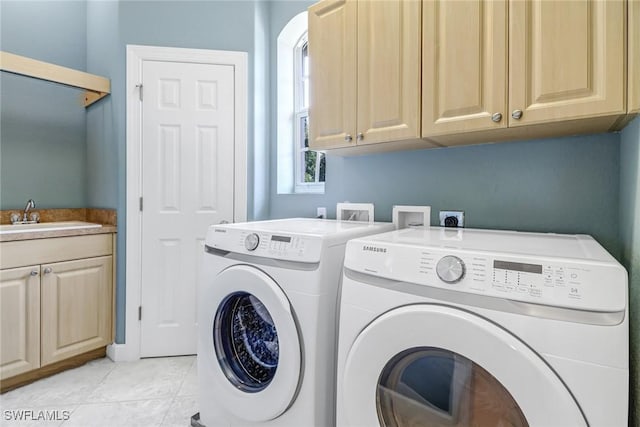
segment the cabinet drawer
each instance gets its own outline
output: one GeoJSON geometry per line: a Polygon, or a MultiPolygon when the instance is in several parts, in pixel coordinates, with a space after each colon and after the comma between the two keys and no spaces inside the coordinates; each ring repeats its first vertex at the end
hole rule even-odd
{"type": "Polygon", "coordinates": [[[111,255],[113,251],[111,234],[99,234],[95,235],[77,236],[4,242],[0,243],[0,268],[5,269],[37,264],[41,264],[78,259],[111,255]]]}

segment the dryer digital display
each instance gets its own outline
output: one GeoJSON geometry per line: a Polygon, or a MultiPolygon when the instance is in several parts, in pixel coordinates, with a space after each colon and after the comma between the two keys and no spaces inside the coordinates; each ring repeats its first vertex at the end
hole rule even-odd
{"type": "Polygon", "coordinates": [[[529,273],[542,274],[542,265],[536,264],[530,264],[524,263],[495,260],[494,259],[493,268],[500,269],[516,271],[529,273]]]}
{"type": "Polygon", "coordinates": [[[272,235],[271,239],[272,241],[290,243],[291,241],[291,237],[287,236],[284,236],[272,235]]]}

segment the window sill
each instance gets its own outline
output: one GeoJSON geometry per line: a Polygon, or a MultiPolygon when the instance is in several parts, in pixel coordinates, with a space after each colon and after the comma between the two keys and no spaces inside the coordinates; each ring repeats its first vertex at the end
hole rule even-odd
{"type": "Polygon", "coordinates": [[[314,184],[296,184],[293,194],[325,194],[325,183],[316,183],[314,184]]]}

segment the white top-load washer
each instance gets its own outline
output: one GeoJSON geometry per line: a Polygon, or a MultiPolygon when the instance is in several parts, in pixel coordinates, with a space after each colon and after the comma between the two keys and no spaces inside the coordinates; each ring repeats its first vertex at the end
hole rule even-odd
{"type": "Polygon", "coordinates": [[[440,228],[406,229],[354,240],[347,244],[340,313],[337,396],[337,426],[526,426],[539,427],[602,426],[627,426],[628,392],[628,316],[627,275],[625,269],[590,236],[440,228]]]}
{"type": "Polygon", "coordinates": [[[337,340],[337,304],[346,241],[351,238],[393,230],[391,223],[346,222],[316,219],[287,219],[211,226],[206,237],[202,283],[198,299],[198,364],[200,420],[206,426],[329,426],[335,424],[335,363],[337,340]]]}

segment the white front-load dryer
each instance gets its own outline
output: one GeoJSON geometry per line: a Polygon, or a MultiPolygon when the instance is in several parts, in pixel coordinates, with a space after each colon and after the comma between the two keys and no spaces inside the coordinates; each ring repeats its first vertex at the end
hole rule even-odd
{"type": "Polygon", "coordinates": [[[623,267],[591,237],[582,235],[562,235],[483,230],[432,228],[400,230],[350,241],[347,245],[341,303],[337,382],[337,423],[338,427],[375,426],[517,426],[550,427],[594,426],[627,427],[628,391],[628,333],[627,274],[623,267]]]}
{"type": "Polygon", "coordinates": [[[198,366],[200,423],[208,427],[229,426],[288,426],[295,427],[335,425],[335,363],[337,340],[337,310],[345,243],[348,239],[393,229],[392,224],[382,223],[346,222],[315,219],[287,219],[211,226],[206,237],[202,283],[198,298],[198,366]]]}

